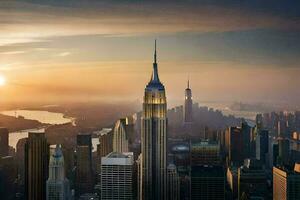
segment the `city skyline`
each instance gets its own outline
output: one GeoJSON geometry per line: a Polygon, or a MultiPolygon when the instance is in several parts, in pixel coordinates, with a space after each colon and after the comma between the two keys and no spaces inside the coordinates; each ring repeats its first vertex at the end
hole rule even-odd
{"type": "Polygon", "coordinates": [[[58,2],[48,1],[2,1],[0,9],[3,16],[0,22],[3,28],[0,32],[0,76],[5,77],[7,83],[0,87],[1,102],[30,101],[50,102],[91,101],[117,101],[142,102],[142,84],[148,79],[147,75],[151,71],[148,67],[151,63],[152,42],[157,37],[161,59],[161,75],[168,90],[168,98],[172,106],[183,100],[182,95],[185,85],[186,78],[190,76],[195,101],[239,101],[298,104],[300,95],[297,87],[300,83],[298,77],[300,73],[299,66],[300,43],[299,38],[299,3],[291,1],[277,2],[270,4],[253,1],[249,3],[234,3],[234,1],[194,1],[182,2],[118,1],[114,2],[108,1],[99,2],[93,1],[62,1],[58,2]],[[39,99],[33,99],[37,94],[39,99]]]}
{"type": "Polygon", "coordinates": [[[0,200],[200,200],[248,200],[252,199],[277,200],[300,200],[300,28],[300,3],[296,0],[273,1],[197,0],[100,0],[0,0],[0,200]]]}

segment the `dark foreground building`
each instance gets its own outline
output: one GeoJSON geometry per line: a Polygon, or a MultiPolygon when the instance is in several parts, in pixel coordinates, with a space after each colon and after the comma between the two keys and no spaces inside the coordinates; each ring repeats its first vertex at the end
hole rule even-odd
{"type": "Polygon", "coordinates": [[[35,132],[30,132],[25,144],[25,190],[26,196],[28,200],[46,200],[46,183],[48,176],[49,151],[49,146],[45,137],[45,133],[35,132]]]}
{"type": "Polygon", "coordinates": [[[79,134],[81,135],[77,135],[76,159],[76,176],[75,189],[75,193],[77,197],[85,193],[91,193],[93,190],[93,180],[92,159],[92,150],[91,135],[83,134],[79,134]]]}
{"type": "Polygon", "coordinates": [[[191,200],[197,200],[201,199],[210,200],[224,200],[225,196],[225,171],[223,167],[221,166],[196,166],[191,168],[191,200]]]}
{"type": "Polygon", "coordinates": [[[8,156],[9,147],[8,142],[8,137],[9,137],[8,135],[9,133],[7,128],[0,127],[0,157],[8,156]]]}

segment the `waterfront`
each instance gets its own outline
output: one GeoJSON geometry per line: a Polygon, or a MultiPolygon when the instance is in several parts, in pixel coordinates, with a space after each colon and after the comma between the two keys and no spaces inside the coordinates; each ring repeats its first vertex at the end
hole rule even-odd
{"type": "MultiPolygon", "coordinates": [[[[63,113],[57,113],[45,111],[31,110],[12,110],[8,111],[4,111],[0,112],[1,114],[10,116],[19,117],[24,117],[25,119],[29,119],[36,120],[42,123],[51,125],[60,124],[70,123],[74,121],[72,120],[74,119],[65,117],[63,113]]],[[[10,132],[9,137],[9,145],[15,148],[17,143],[20,139],[28,137],[28,133],[31,132],[44,132],[46,127],[39,127],[37,128],[22,130],[14,132],[10,132]]]]}

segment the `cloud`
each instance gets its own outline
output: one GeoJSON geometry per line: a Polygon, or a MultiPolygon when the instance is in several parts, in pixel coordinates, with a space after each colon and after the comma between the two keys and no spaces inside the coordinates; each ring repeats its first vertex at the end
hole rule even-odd
{"type": "Polygon", "coordinates": [[[20,67],[19,69],[20,65],[24,64],[20,62],[13,62],[15,63],[1,64],[0,62],[0,71],[7,71],[16,70],[20,69],[20,67]]]}
{"type": "Polygon", "coordinates": [[[104,1],[100,3],[93,1],[69,4],[64,1],[60,4],[36,4],[12,1],[4,4],[0,9],[0,45],[23,42],[41,41],[50,37],[77,35],[91,35],[95,34],[110,35],[161,34],[165,34],[183,32],[218,32],[267,28],[293,30],[299,30],[299,18],[290,19],[262,12],[254,12],[234,7],[226,7],[218,5],[199,4],[181,4],[177,2],[173,3],[151,3],[146,1],[142,3],[135,2],[131,3],[113,3],[110,1],[104,1]]]}
{"type": "Polygon", "coordinates": [[[57,56],[61,57],[65,57],[71,55],[71,53],[69,52],[62,52],[57,55],[57,56]]]}
{"type": "Polygon", "coordinates": [[[24,51],[9,51],[5,52],[0,52],[0,54],[5,55],[9,55],[22,54],[26,52],[24,51]]]}
{"type": "Polygon", "coordinates": [[[48,48],[34,48],[34,50],[39,51],[46,51],[50,49],[48,48]]]}

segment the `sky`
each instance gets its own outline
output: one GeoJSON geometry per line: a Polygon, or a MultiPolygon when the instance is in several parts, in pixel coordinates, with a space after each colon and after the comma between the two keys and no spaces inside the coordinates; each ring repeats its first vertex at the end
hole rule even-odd
{"type": "Polygon", "coordinates": [[[41,102],[50,103],[85,101],[119,101],[142,102],[144,88],[150,78],[153,60],[154,40],[157,38],[159,75],[166,88],[168,101],[171,106],[182,103],[188,77],[189,76],[194,99],[200,103],[205,101],[228,102],[234,101],[300,104],[300,2],[296,0],[253,0],[249,1],[223,0],[151,1],[145,0],[105,0],[101,1],[91,0],[7,0],[0,0],[0,76],[5,77],[7,83],[0,87],[0,102],[41,102]]]}

